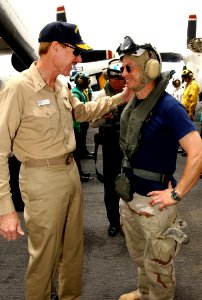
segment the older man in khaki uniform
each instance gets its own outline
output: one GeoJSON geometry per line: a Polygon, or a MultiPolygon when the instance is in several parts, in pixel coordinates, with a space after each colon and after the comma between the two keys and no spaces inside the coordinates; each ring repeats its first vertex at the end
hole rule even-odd
{"type": "Polygon", "coordinates": [[[73,65],[82,61],[80,52],[91,48],[82,41],[77,25],[61,22],[54,22],[45,26],[40,33],[39,40],[39,60],[33,64],[17,78],[12,79],[5,84],[0,93],[0,167],[1,171],[0,182],[0,234],[7,240],[15,240],[24,234],[18,216],[15,211],[10,192],[8,165],[8,156],[11,150],[21,163],[20,178],[20,187],[23,200],[25,204],[24,216],[28,235],[28,250],[30,255],[26,279],[26,300],[50,300],[51,290],[54,283],[56,274],[59,274],[58,295],[60,300],[81,300],[83,248],[83,231],[82,190],[77,166],[71,153],[75,150],[76,145],[73,127],[73,119],[80,121],[89,121],[128,101],[133,93],[126,90],[120,94],[110,98],[106,97],[97,102],[89,102],[84,104],[74,97],[68,88],[56,77],[60,74],[68,77],[73,65]]]}

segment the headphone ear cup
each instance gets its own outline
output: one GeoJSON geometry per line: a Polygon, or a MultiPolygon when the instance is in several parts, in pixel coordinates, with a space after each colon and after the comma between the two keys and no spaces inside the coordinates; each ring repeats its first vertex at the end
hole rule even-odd
{"type": "Polygon", "coordinates": [[[150,59],[146,64],[145,69],[145,73],[146,77],[150,80],[154,80],[155,79],[159,76],[160,72],[160,65],[159,61],[158,61],[154,59],[150,59]]]}
{"type": "Polygon", "coordinates": [[[193,74],[190,70],[189,74],[189,78],[192,79],[193,79],[193,74]]]}

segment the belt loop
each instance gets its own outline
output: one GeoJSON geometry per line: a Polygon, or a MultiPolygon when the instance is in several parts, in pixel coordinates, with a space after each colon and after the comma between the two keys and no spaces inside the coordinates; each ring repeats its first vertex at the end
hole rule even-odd
{"type": "Polygon", "coordinates": [[[164,184],[165,178],[165,174],[161,174],[160,178],[160,182],[163,182],[164,184]]]}
{"type": "Polygon", "coordinates": [[[170,181],[171,180],[171,176],[168,174],[161,174],[160,178],[160,182],[165,183],[170,181]]]}
{"type": "Polygon", "coordinates": [[[47,165],[48,166],[50,166],[49,161],[49,159],[46,159],[47,165]]]}
{"type": "Polygon", "coordinates": [[[68,165],[72,163],[73,159],[73,154],[71,153],[67,155],[66,160],[66,164],[68,165]]]}

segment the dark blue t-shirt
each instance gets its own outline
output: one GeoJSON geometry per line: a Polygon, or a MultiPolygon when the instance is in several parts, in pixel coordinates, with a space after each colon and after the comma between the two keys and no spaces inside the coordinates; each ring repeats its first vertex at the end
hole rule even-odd
{"type": "MultiPolygon", "coordinates": [[[[192,131],[195,131],[196,129],[193,123],[189,118],[183,106],[176,99],[166,92],[163,95],[158,101],[152,111],[150,116],[141,129],[141,138],[139,146],[136,153],[132,156],[131,165],[133,168],[137,168],[153,172],[167,174],[172,174],[176,171],[177,152],[179,144],[179,140],[192,131]]],[[[142,195],[144,195],[153,190],[161,190],[168,187],[168,183],[164,183],[143,179],[132,174],[132,179],[134,187],[134,191],[142,195]]],[[[172,177],[172,182],[173,188],[176,184],[176,180],[172,177]]]]}

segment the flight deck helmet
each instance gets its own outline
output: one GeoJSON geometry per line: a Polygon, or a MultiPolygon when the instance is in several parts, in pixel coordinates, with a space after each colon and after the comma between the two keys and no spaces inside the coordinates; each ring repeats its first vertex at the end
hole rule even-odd
{"type": "Polygon", "coordinates": [[[174,78],[172,81],[172,83],[175,88],[180,87],[181,83],[181,80],[178,78],[174,78]]]}
{"type": "Polygon", "coordinates": [[[188,78],[193,79],[193,72],[192,71],[188,69],[184,69],[182,72],[181,77],[184,78],[188,78]]]}
{"type": "Polygon", "coordinates": [[[90,83],[90,77],[88,73],[84,72],[78,72],[75,76],[74,81],[77,86],[82,89],[84,89],[88,88],[88,87],[90,83]]]}
{"type": "Polygon", "coordinates": [[[124,80],[123,75],[122,77],[122,73],[120,69],[121,69],[121,63],[119,59],[114,59],[110,61],[109,61],[107,70],[107,74],[108,78],[116,78],[120,80],[124,80]]]}
{"type": "Polygon", "coordinates": [[[152,80],[156,79],[160,74],[162,65],[162,62],[160,54],[158,53],[155,47],[154,47],[149,43],[141,45],[139,45],[135,44],[133,40],[130,36],[125,36],[124,40],[116,50],[120,57],[120,60],[122,60],[124,56],[129,56],[134,59],[140,68],[142,77],[142,83],[139,88],[139,90],[143,88],[146,84],[152,80]]]}

